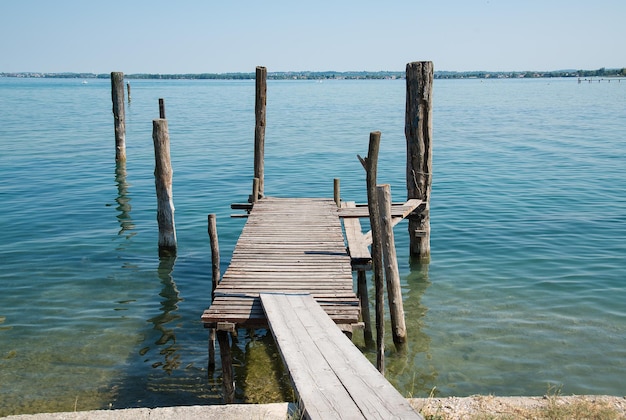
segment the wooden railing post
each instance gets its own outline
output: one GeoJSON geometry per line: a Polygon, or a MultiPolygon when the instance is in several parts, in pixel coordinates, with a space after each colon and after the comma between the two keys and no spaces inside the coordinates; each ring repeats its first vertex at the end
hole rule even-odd
{"type": "Polygon", "coordinates": [[[376,188],[377,166],[381,135],[380,131],[370,132],[368,155],[365,159],[368,207],[373,240],[371,247],[371,252],[374,278],[375,288],[375,295],[376,323],[377,335],[376,339],[377,345],[377,367],[380,372],[384,374],[385,367],[384,358],[384,275],[381,245],[381,229],[380,212],[376,188]]]}
{"type": "Polygon", "coordinates": [[[153,122],[153,138],[155,154],[155,178],[157,201],[157,218],[159,230],[159,238],[158,242],[160,255],[170,255],[176,253],[177,245],[174,218],[174,208],[172,190],[172,178],[173,172],[171,164],[170,151],[170,143],[167,120],[163,119],[155,119],[153,122]]]}
{"type": "Polygon", "coordinates": [[[338,178],[334,178],[334,200],[337,206],[337,207],[341,207],[341,203],[340,184],[340,179],[338,178]]]}
{"type": "Polygon", "coordinates": [[[112,111],[114,116],[115,142],[116,146],[116,161],[118,162],[126,160],[125,138],[125,120],[124,97],[124,76],[123,72],[111,72],[112,111]]]}
{"type": "Polygon", "coordinates": [[[400,280],[397,258],[394,240],[393,225],[391,213],[391,191],[389,183],[377,186],[379,204],[380,208],[382,241],[382,250],[384,261],[388,301],[390,313],[393,340],[396,346],[403,345],[406,341],[406,329],[400,280]]]}
{"type": "Polygon", "coordinates": [[[412,257],[416,257],[423,262],[428,262],[430,258],[430,219],[429,215],[432,178],[432,113],[433,63],[429,61],[408,63],[406,67],[406,99],[405,132],[407,144],[407,166],[406,170],[407,192],[408,199],[421,199],[425,204],[422,212],[409,217],[410,253],[412,257]]]}
{"type": "Polygon", "coordinates": [[[266,115],[267,69],[260,66],[256,68],[256,80],[255,121],[255,137],[254,160],[254,177],[259,179],[259,197],[264,197],[264,151],[265,137],[266,115]]]}

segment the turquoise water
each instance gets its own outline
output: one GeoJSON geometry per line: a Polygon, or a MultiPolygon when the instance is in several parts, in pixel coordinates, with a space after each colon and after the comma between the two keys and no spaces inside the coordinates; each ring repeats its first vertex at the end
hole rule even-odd
{"type": "MultiPolygon", "coordinates": [[[[109,80],[0,79],[0,142],[0,199],[2,203],[0,258],[0,415],[46,411],[117,407],[210,404],[221,402],[220,370],[207,371],[207,334],[198,318],[210,301],[210,252],[205,215],[216,212],[224,271],[244,221],[230,218],[230,203],[245,201],[251,189],[254,124],[254,81],[132,81],[132,102],[127,107],[127,164],[116,169],[109,80]],[[179,253],[175,260],[158,260],[152,119],[157,117],[159,97],[164,97],[170,132],[179,253]]],[[[410,343],[403,355],[387,344],[388,377],[404,395],[542,395],[551,387],[560,387],[563,394],[625,394],[626,363],[626,83],[578,83],[573,79],[541,79],[533,80],[436,80],[435,91],[431,264],[423,266],[409,264],[406,224],[395,227],[410,343]]],[[[266,194],[277,196],[332,196],[333,178],[341,178],[342,198],[365,202],[365,174],[355,154],[366,155],[369,131],[382,130],[378,182],[391,183],[395,202],[405,198],[404,81],[269,81],[266,154],[266,194]]],[[[276,357],[263,332],[241,332],[235,359],[239,378],[255,371],[249,355],[259,348],[276,357]]],[[[238,400],[247,402],[255,384],[239,381],[238,400]]]]}

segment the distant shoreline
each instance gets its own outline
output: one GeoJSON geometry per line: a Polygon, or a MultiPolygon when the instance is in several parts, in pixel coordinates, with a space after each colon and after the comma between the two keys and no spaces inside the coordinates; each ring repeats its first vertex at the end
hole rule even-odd
{"type": "MultiPolygon", "coordinates": [[[[626,68],[616,69],[601,68],[597,70],[560,70],[543,72],[537,71],[465,71],[461,72],[451,71],[435,71],[434,79],[470,79],[543,78],[566,77],[578,78],[603,77],[611,78],[616,77],[626,77],[626,68]]],[[[291,71],[289,72],[268,72],[268,80],[376,80],[385,79],[392,80],[405,78],[405,73],[400,71],[380,71],[376,72],[362,71],[351,71],[347,72],[327,71],[320,72],[306,71],[291,71]]],[[[255,80],[255,72],[243,73],[227,73],[170,74],[148,73],[125,74],[125,79],[159,79],[174,80],[178,79],[197,80],[255,80]]],[[[59,73],[29,72],[0,72],[0,77],[33,78],[69,78],[92,79],[110,79],[110,73],[75,73],[71,72],[59,73]]]]}

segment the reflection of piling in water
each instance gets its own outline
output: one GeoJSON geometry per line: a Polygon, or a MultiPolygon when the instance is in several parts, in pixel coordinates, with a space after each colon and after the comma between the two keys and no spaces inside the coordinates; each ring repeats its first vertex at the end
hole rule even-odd
{"type": "Polygon", "coordinates": [[[131,199],[128,194],[128,184],[126,178],[127,174],[125,161],[119,161],[116,163],[115,180],[118,190],[118,194],[116,201],[118,205],[116,208],[119,212],[117,216],[120,226],[120,230],[117,235],[122,235],[126,234],[127,239],[133,236],[135,233],[125,233],[135,228],[131,218],[130,213],[132,207],[130,203],[131,199]]]}
{"type": "Polygon", "coordinates": [[[170,375],[180,364],[180,355],[177,354],[175,330],[167,325],[181,318],[181,315],[177,314],[178,302],[182,300],[179,296],[179,292],[171,275],[176,258],[175,256],[160,257],[158,269],[158,275],[163,287],[159,295],[165,299],[161,301],[160,314],[148,320],[150,322],[154,324],[154,329],[162,333],[155,343],[158,346],[168,346],[163,348],[158,352],[164,356],[164,361],[154,362],[152,367],[161,367],[170,375]]]}

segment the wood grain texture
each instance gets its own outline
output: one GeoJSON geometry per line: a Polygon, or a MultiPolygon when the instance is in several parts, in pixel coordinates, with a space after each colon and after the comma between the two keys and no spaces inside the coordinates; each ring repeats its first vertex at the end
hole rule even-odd
{"type": "Polygon", "coordinates": [[[325,312],[309,294],[270,294],[262,293],[260,297],[269,321],[269,325],[290,375],[305,417],[313,419],[421,419],[420,415],[414,411],[405,398],[400,394],[335,325],[325,312]]]}
{"type": "Polygon", "coordinates": [[[229,266],[215,290],[215,297],[209,309],[204,312],[201,318],[206,327],[215,327],[218,322],[233,322],[239,327],[267,326],[267,321],[260,305],[259,294],[265,292],[307,293],[312,295],[336,323],[349,325],[358,323],[360,311],[359,301],[354,291],[350,257],[347,253],[335,202],[331,199],[283,198],[262,198],[253,207],[236,246],[229,266]]]}

